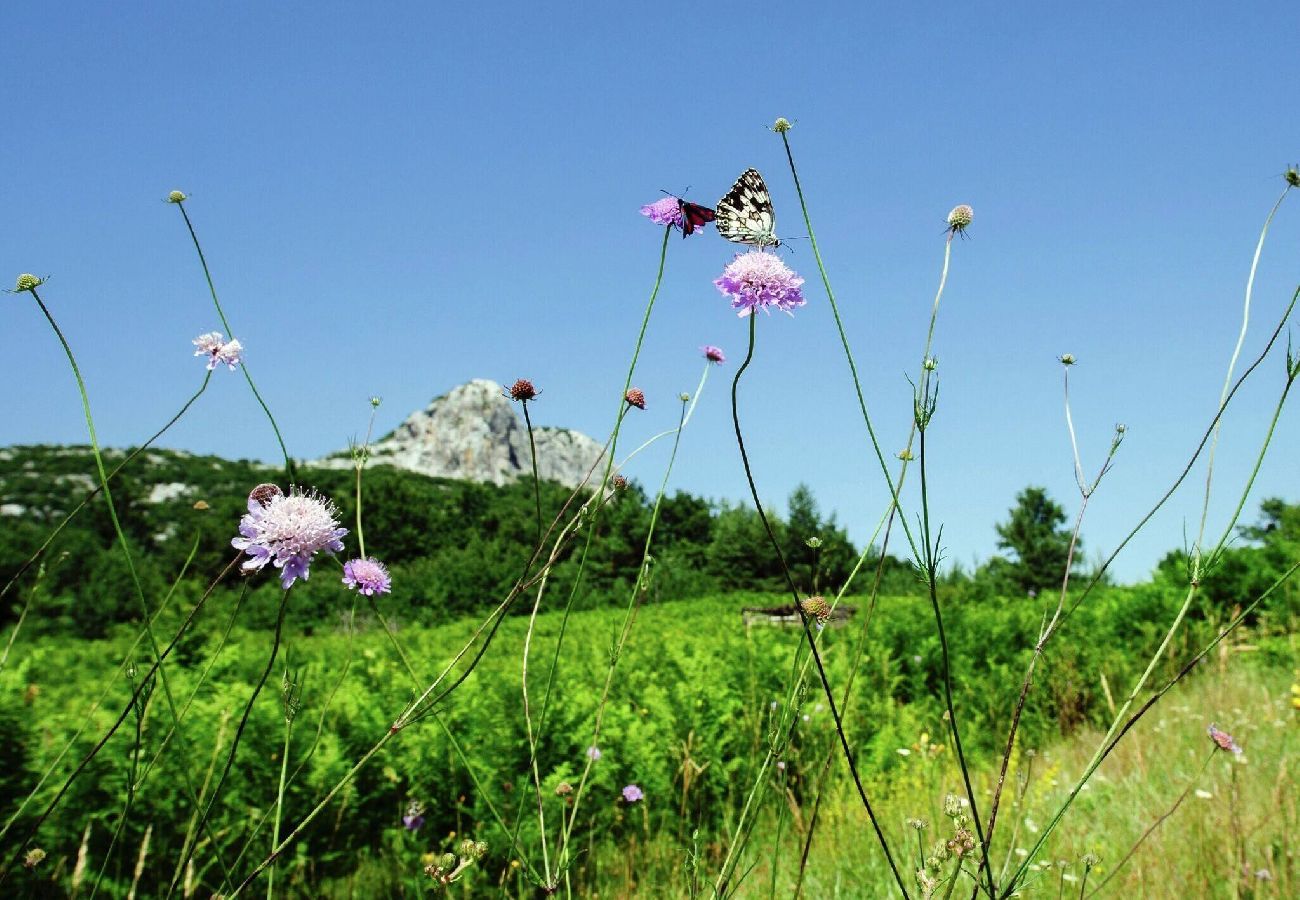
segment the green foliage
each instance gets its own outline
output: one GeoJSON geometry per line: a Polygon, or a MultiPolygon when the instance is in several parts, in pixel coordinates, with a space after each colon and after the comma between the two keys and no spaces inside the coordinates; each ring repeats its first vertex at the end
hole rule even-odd
{"type": "MultiPolygon", "coordinates": [[[[999,549],[1010,551],[1014,555],[1012,560],[994,559],[985,567],[984,574],[995,582],[1001,582],[1023,593],[1038,592],[1060,586],[1066,571],[1071,535],[1065,525],[1067,520],[1064,510],[1050,498],[1044,488],[1031,486],[1019,492],[1007,521],[996,525],[999,549]]],[[[1076,542],[1074,560],[1080,559],[1082,540],[1076,542]]]]}

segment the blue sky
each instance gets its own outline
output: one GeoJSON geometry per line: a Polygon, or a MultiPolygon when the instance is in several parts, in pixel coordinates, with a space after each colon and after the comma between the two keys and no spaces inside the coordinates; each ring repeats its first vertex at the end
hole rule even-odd
{"type": "MultiPolygon", "coordinates": [[[[910,389],[942,260],[944,215],[958,202],[975,207],[971,240],[957,243],[935,338],[943,395],[930,437],[931,499],[952,559],[968,565],[995,552],[994,526],[1026,484],[1043,484],[1071,514],[1078,508],[1056,356],[1073,352],[1072,406],[1086,469],[1098,467],[1116,421],[1130,428],[1115,468],[1091,502],[1083,529],[1087,557],[1111,549],[1172,481],[1212,416],[1240,320],[1244,286],[1258,232],[1300,150],[1293,6],[1282,4],[688,4],[8,4],[2,12],[7,129],[0,155],[6,224],[0,272],[53,275],[42,292],[79,354],[104,442],[132,444],[166,420],[202,379],[189,339],[219,326],[178,212],[160,199],[183,188],[236,334],[296,457],[323,455],[365,430],[368,395],[381,394],[380,432],[461,381],[529,377],[544,390],[535,421],[607,434],[657,260],[660,232],[636,213],[665,188],[711,204],[748,165],[766,174],[784,238],[805,234],[780,140],[765,127],[785,115],[818,235],[885,450],[901,449],[909,426],[910,389]]],[[[807,241],[793,240],[787,260],[808,279],[808,305],[795,315],[761,319],[756,362],[742,383],[742,414],[762,496],[779,502],[803,480],[859,541],[868,538],[886,501],[807,241]]],[[[632,442],[675,422],[677,393],[695,389],[701,343],[723,345],[733,361],[713,375],[683,444],[673,484],[716,499],[746,496],[729,418],[727,381],[744,351],[745,328],[711,284],[734,249],[710,232],[673,245],[637,376],[650,408],[629,421],[632,442]]],[[[11,296],[3,313],[10,387],[0,400],[0,444],[85,441],[75,389],[52,334],[29,302],[11,296]]],[[[164,444],[236,457],[275,459],[276,443],[240,378],[220,371],[198,407],[164,444]]],[[[1281,387],[1282,362],[1270,360],[1227,417],[1218,459],[1212,529],[1233,507],[1281,387]]],[[[1300,195],[1280,209],[1261,261],[1244,357],[1258,352],[1300,277],[1300,195]]],[[[1203,469],[1115,564],[1121,578],[1139,579],[1197,523],[1203,469]]],[[[1286,412],[1247,510],[1268,494],[1298,500],[1295,411],[1286,412]]],[[[665,455],[648,452],[631,474],[657,485],[665,455]]]]}

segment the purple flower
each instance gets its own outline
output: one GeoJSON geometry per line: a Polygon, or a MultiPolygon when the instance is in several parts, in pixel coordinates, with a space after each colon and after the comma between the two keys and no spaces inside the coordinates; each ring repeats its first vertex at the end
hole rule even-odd
{"type": "Polygon", "coordinates": [[[806,304],[801,289],[804,280],[786,266],[777,254],[757,249],[737,255],[726,267],[722,275],[713,282],[720,292],[731,297],[731,304],[741,317],[749,315],[756,309],[774,307],[787,312],[806,304]]]}
{"type": "Polygon", "coordinates": [[[416,831],[426,822],[423,813],[425,808],[423,803],[416,801],[412,801],[409,805],[406,813],[402,818],[403,824],[408,831],[416,831]]]}
{"type": "Polygon", "coordinates": [[[667,196],[659,200],[642,207],[640,213],[649,218],[654,224],[681,227],[682,223],[681,202],[677,197],[667,196]]]}
{"type": "Polygon", "coordinates": [[[369,596],[390,591],[391,579],[385,566],[374,558],[358,558],[344,564],[343,584],[350,588],[356,588],[361,595],[369,596]]]}
{"type": "Polygon", "coordinates": [[[710,345],[705,345],[700,348],[706,359],[710,362],[717,364],[721,364],[725,362],[725,356],[722,349],[716,346],[710,345]]]}
{"type": "Polygon", "coordinates": [[[195,356],[208,356],[207,369],[212,370],[220,363],[224,363],[233,371],[240,361],[243,348],[239,341],[232,338],[228,343],[223,339],[223,335],[219,332],[209,332],[199,336],[191,342],[196,346],[195,356]]]}
{"type": "Polygon", "coordinates": [[[625,802],[630,803],[634,803],[640,801],[644,798],[644,794],[641,788],[635,784],[629,784],[622,789],[622,796],[625,802]]]}
{"type": "Polygon", "coordinates": [[[269,561],[281,570],[282,586],[287,590],[297,578],[308,579],[311,559],[317,552],[324,551],[332,554],[343,549],[342,537],[347,534],[347,529],[339,527],[336,509],[331,502],[314,492],[306,493],[295,487],[289,494],[275,493],[265,498],[256,491],[248,500],[248,513],[242,517],[239,527],[240,536],[231,540],[232,546],[246,552],[249,557],[241,567],[248,571],[262,569],[269,561]]]}
{"type": "Polygon", "coordinates": [[[599,748],[593,745],[587,748],[586,754],[589,759],[593,761],[601,760],[602,754],[599,748]]]}
{"type": "Polygon", "coordinates": [[[1217,724],[1211,723],[1207,729],[1208,734],[1217,746],[1221,749],[1240,755],[1243,751],[1230,734],[1217,728],[1217,724]]]}

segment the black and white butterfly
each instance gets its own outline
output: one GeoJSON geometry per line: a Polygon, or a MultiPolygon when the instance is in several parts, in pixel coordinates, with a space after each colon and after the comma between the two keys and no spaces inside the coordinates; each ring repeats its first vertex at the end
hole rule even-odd
{"type": "Polygon", "coordinates": [[[775,217],[770,197],[762,177],[757,170],[751,168],[742,173],[728,193],[719,200],[716,206],[716,226],[719,233],[729,241],[761,247],[777,247],[782,243],[775,235],[775,217]]]}

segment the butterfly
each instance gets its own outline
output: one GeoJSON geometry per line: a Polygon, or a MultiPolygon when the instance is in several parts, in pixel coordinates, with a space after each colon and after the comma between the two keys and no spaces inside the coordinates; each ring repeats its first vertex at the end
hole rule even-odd
{"type": "Polygon", "coordinates": [[[742,173],[728,193],[718,201],[716,209],[716,226],[719,233],[729,241],[761,247],[776,247],[782,243],[775,235],[775,217],[770,197],[762,177],[757,170],[751,168],[742,173]]]}
{"type": "Polygon", "coordinates": [[[683,237],[690,235],[698,228],[702,228],[706,224],[715,220],[716,216],[715,210],[679,198],[679,203],[682,221],[681,226],[683,237]]]}

